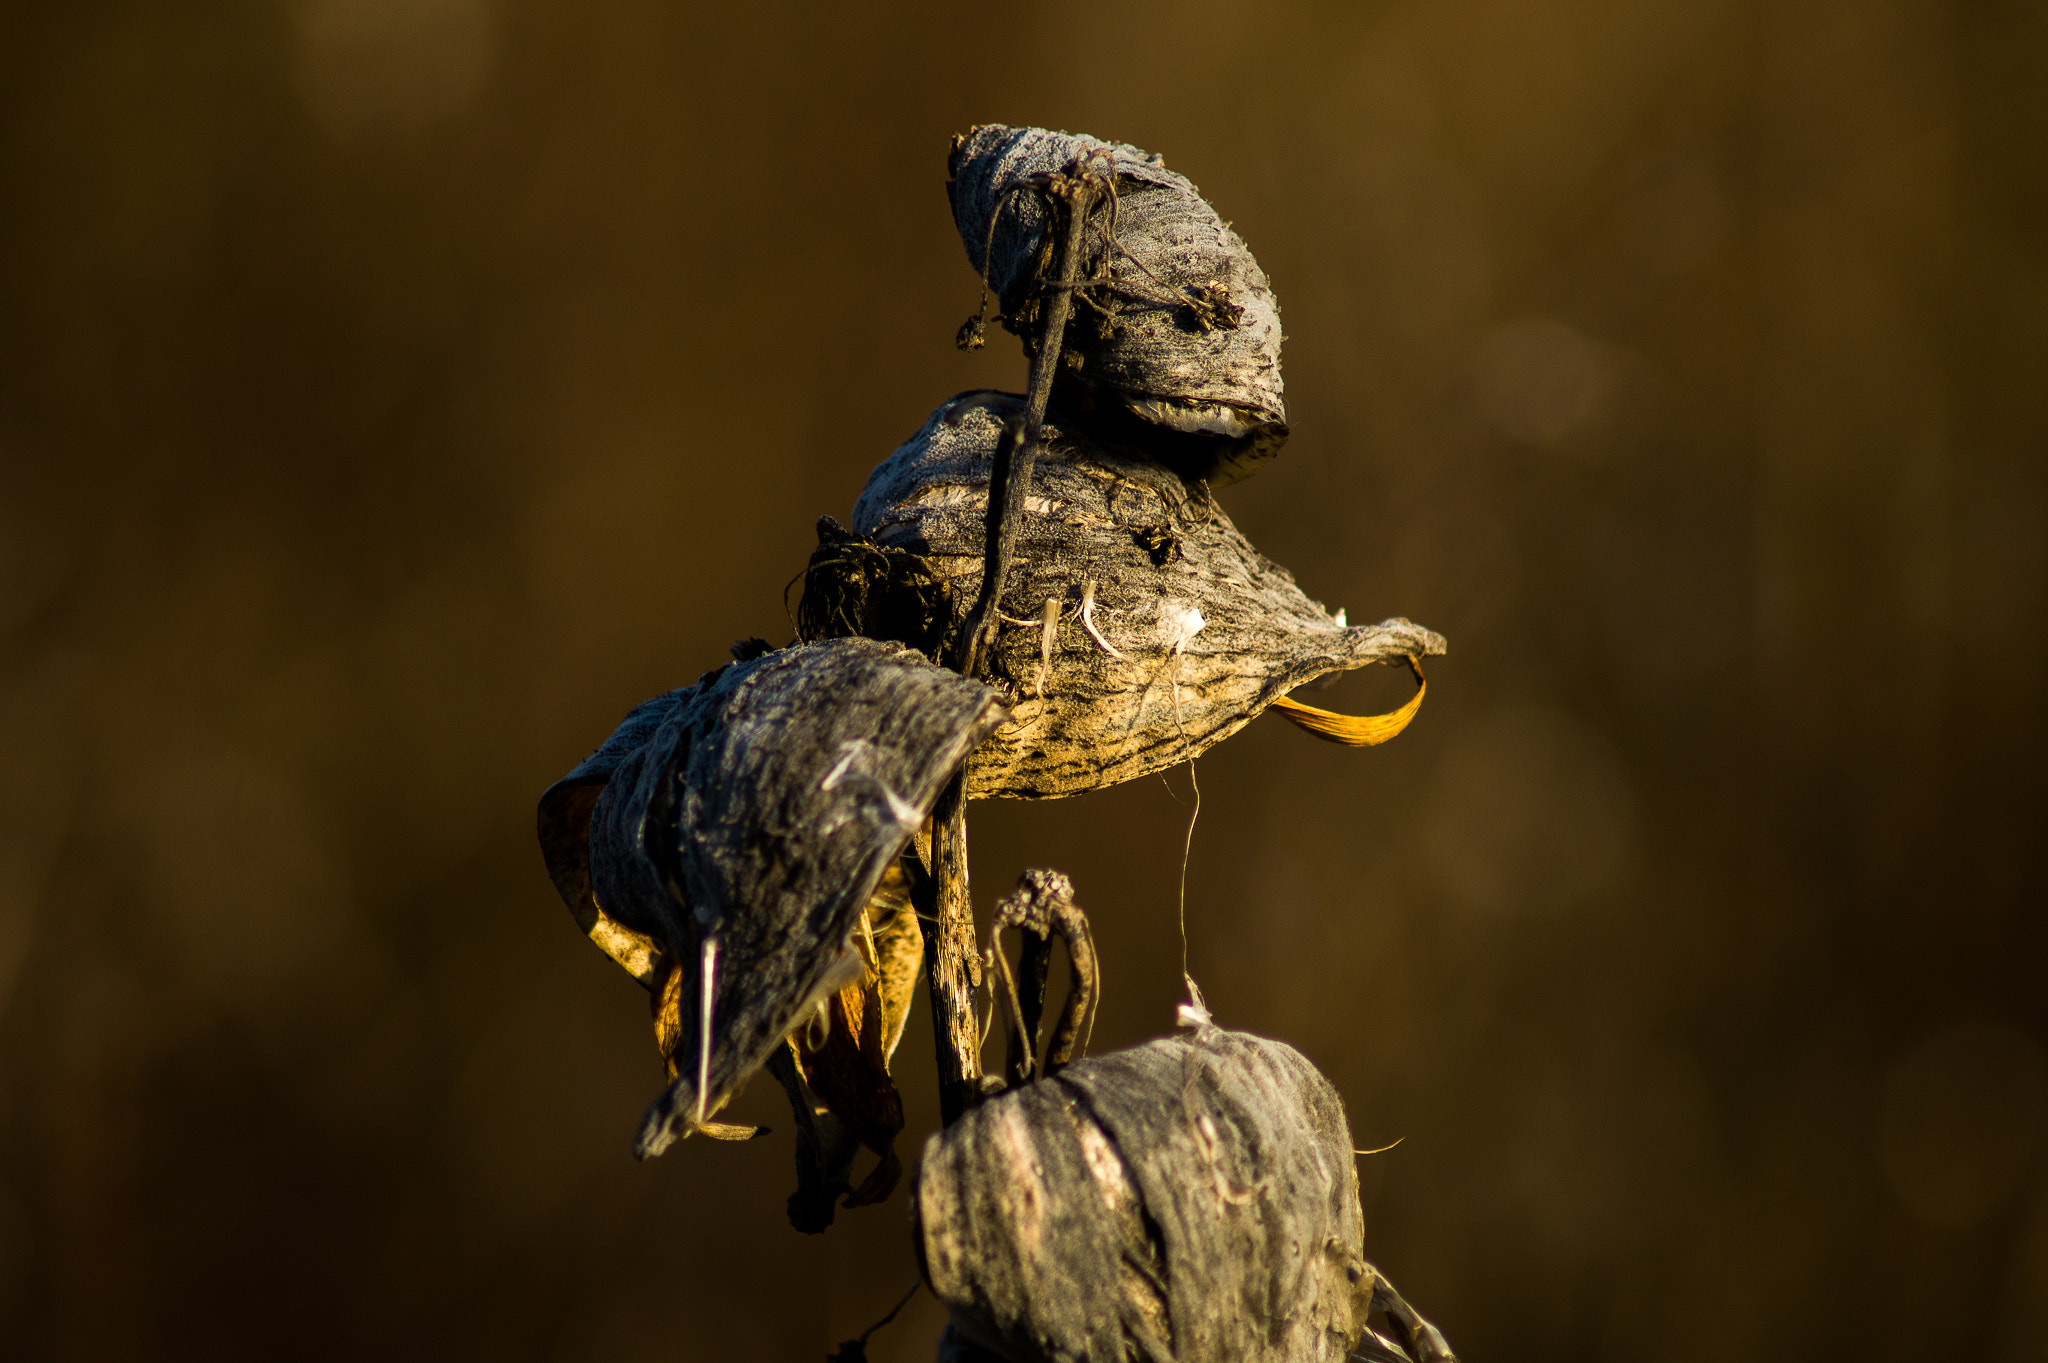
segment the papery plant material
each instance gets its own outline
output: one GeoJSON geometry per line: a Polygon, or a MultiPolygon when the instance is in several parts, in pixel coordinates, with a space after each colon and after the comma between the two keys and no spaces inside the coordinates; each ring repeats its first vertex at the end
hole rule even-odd
{"type": "Polygon", "coordinates": [[[1342,1359],[1367,1330],[1377,1277],[1361,1254],[1363,1227],[1349,1130],[1340,1096],[1301,1055],[1276,1041],[1205,1025],[1196,1031],[1078,1062],[1055,1075],[992,1097],[927,1142],[916,1183],[917,1242],[925,1280],[951,1313],[950,1347],[964,1357],[979,1349],[1016,1363],[1119,1363],[1129,1357],[1163,1363],[1300,1363],[1342,1359]]]}
{"type": "Polygon", "coordinates": [[[923,953],[923,936],[910,901],[910,878],[905,867],[916,855],[909,852],[888,870],[864,909],[851,943],[863,958],[864,978],[840,990],[788,1038],[786,1049],[773,1054],[769,1067],[786,1089],[797,1125],[797,1190],[788,1201],[789,1220],[798,1231],[817,1234],[832,1224],[836,1199],[843,1195],[848,1208],[880,1202],[892,1192],[902,1172],[892,1144],[903,1127],[903,1108],[889,1065],[905,1025],[923,953]],[[851,1183],[855,1154],[863,1145],[878,1156],[878,1164],[856,1190],[851,1183]]]}
{"type": "Polygon", "coordinates": [[[1417,691],[1409,701],[1396,710],[1382,715],[1350,716],[1313,707],[1284,696],[1274,700],[1274,709],[1303,730],[1329,742],[1352,747],[1378,746],[1399,735],[1416,714],[1426,693],[1427,686],[1418,657],[1410,656],[1407,660],[1417,683],[1417,691]]]}
{"type": "MultiPolygon", "coordinates": [[[[1303,593],[1289,574],[1253,549],[1216,502],[1135,447],[1071,426],[1053,426],[1038,460],[988,675],[1012,694],[1012,717],[974,757],[967,774],[971,796],[1060,797],[1115,784],[1190,759],[1227,737],[1292,689],[1329,673],[1445,652],[1442,636],[1400,618],[1351,628],[1303,593]]],[[[873,473],[855,508],[853,530],[871,542],[870,553],[915,555],[916,573],[950,590],[919,585],[917,602],[948,603],[957,629],[979,587],[991,455],[1017,398],[980,391],[951,400],[873,473]]],[[[815,561],[802,618],[811,620],[811,594],[845,593],[845,586],[815,561]]],[[[843,562],[849,556],[834,523],[818,554],[843,562]]]]}
{"type": "Polygon", "coordinates": [[[685,698],[703,689],[714,672],[690,688],[680,688],[640,703],[622,721],[605,743],[542,794],[538,814],[538,838],[551,878],[582,932],[644,986],[652,991],[668,956],[657,923],[649,919],[633,926],[599,906],[591,887],[590,818],[598,799],[621,763],[645,745],[685,698]]]}
{"type": "Polygon", "coordinates": [[[632,713],[625,730],[543,798],[541,826],[557,881],[581,921],[609,924],[652,945],[622,953],[599,941],[631,969],[644,957],[654,981],[657,1037],[672,1064],[673,1080],[644,1120],[635,1152],[651,1157],[691,1130],[732,1137],[753,1133],[706,1121],[797,1027],[866,973],[861,951],[850,940],[881,877],[927,816],[940,788],[1005,714],[996,693],[898,646],[861,638],[784,649],[731,665],[632,713]],[[590,807],[581,854],[561,833],[586,801],[590,807]],[[593,800],[587,794],[593,764],[610,771],[593,800]]]}
{"type": "MultiPolygon", "coordinates": [[[[1188,475],[1220,485],[1244,476],[1278,451],[1288,433],[1279,362],[1282,337],[1278,308],[1269,281],[1245,245],[1186,178],[1165,169],[1162,159],[1133,147],[1041,129],[986,125],[957,139],[949,163],[949,189],[955,220],[970,260],[997,294],[1005,322],[1034,354],[1052,259],[1050,215],[1035,186],[1077,162],[1108,161],[1116,198],[1093,216],[1073,325],[1064,332],[1061,384],[1072,400],[1120,411],[1186,439],[1166,442],[1158,452],[1188,475]]],[[[962,343],[976,343],[978,319],[962,343]]]]}

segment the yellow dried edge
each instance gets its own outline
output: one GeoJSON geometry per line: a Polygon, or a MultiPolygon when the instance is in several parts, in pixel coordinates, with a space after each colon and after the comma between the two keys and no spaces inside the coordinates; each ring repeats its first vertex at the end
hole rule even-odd
{"type": "Polygon", "coordinates": [[[666,956],[665,950],[652,938],[628,928],[596,906],[593,900],[594,917],[585,927],[586,934],[597,946],[631,974],[644,986],[652,988],[666,956]]]}
{"type": "Polygon", "coordinates": [[[1396,711],[1374,716],[1349,716],[1306,705],[1283,696],[1273,701],[1273,708],[1295,725],[1324,740],[1352,747],[1378,746],[1400,734],[1418,711],[1428,687],[1417,661],[1411,658],[1409,664],[1418,682],[1418,690],[1410,701],[1396,711]]]}

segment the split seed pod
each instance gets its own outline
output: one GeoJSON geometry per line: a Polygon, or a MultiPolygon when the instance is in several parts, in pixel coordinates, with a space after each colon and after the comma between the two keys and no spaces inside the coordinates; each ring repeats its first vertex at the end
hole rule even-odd
{"type": "Polygon", "coordinates": [[[865,908],[851,942],[863,957],[864,977],[826,1001],[821,1015],[798,1027],[768,1061],[768,1068],[783,1085],[797,1125],[795,1152],[798,1186],[786,1205],[792,1227],[813,1235],[832,1225],[838,1198],[849,1208],[884,1201],[901,1177],[901,1164],[892,1147],[904,1124],[903,1107],[888,1066],[904,1030],[922,961],[923,936],[911,898],[912,876],[923,874],[912,849],[891,866],[865,908]],[[852,1168],[862,1147],[875,1152],[880,1162],[856,1188],[852,1168]]]}
{"type": "Polygon", "coordinates": [[[1006,324],[1025,338],[1027,353],[1035,353],[1039,311],[1053,254],[1050,213],[1033,185],[1075,167],[1107,166],[1116,198],[1091,214],[1074,317],[1063,342],[1062,386],[1097,406],[1120,408],[1152,426],[1193,439],[1174,442],[1183,473],[1221,485],[1247,475],[1277,451],[1288,435],[1280,369],[1281,329],[1277,303],[1267,278],[1244,244],[1186,178],[1165,169],[1162,159],[1133,147],[1039,129],[986,125],[957,139],[949,164],[949,192],[955,220],[971,262],[998,295],[1006,324]]]}
{"type": "MultiPolygon", "coordinates": [[[[1303,684],[1329,673],[1445,652],[1442,636],[1402,619],[1350,627],[1305,595],[1287,572],[1258,553],[1215,502],[1137,448],[1074,426],[1048,426],[1026,504],[990,674],[1012,694],[1011,718],[975,756],[969,773],[969,795],[1038,798],[1072,795],[1138,777],[1198,756],[1303,684]]],[[[983,392],[955,397],[873,473],[855,508],[853,527],[873,555],[916,559],[915,565],[868,572],[852,587],[873,593],[896,581],[915,582],[917,610],[898,613],[920,621],[943,609],[957,631],[976,597],[982,569],[991,460],[1005,421],[1022,405],[1011,395],[983,392]]],[[[884,619],[871,594],[861,612],[827,610],[822,602],[849,589],[839,565],[857,560],[829,523],[806,590],[802,619],[815,623],[855,614],[884,619]]],[[[1380,726],[1284,704],[1289,717],[1320,732],[1352,723],[1369,743],[1392,735],[1413,711],[1414,702],[1380,726]]]]}
{"type": "Polygon", "coordinates": [[[877,885],[931,810],[941,787],[1005,714],[996,693],[896,645],[852,638],[780,650],[732,665],[635,710],[612,741],[542,797],[542,841],[558,886],[593,940],[656,992],[657,1029],[673,1080],[645,1117],[635,1151],[644,1159],[693,1130],[727,1137],[753,1134],[706,1121],[800,1024],[868,974],[853,937],[877,885]]]}
{"type": "Polygon", "coordinates": [[[917,1242],[923,1276],[953,1318],[940,1358],[994,1355],[1015,1363],[1118,1363],[1129,1358],[1171,1363],[1294,1363],[1342,1359],[1367,1330],[1377,1276],[1361,1255],[1363,1228],[1351,1139],[1340,1096],[1306,1059],[1282,1042],[1209,1026],[1091,1059],[988,1100],[927,1142],[916,1185],[917,1242]]]}

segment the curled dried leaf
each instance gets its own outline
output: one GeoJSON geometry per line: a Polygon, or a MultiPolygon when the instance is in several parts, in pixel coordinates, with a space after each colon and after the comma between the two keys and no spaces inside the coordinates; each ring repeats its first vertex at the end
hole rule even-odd
{"type": "Polygon", "coordinates": [[[649,740],[685,697],[706,684],[702,678],[695,688],[679,688],[636,705],[603,744],[542,795],[538,812],[538,837],[550,877],[581,930],[646,988],[654,990],[667,961],[657,922],[650,918],[629,925],[599,906],[591,887],[589,820],[600,794],[622,762],[649,740]]]}
{"type": "Polygon", "coordinates": [[[1410,658],[1409,663],[1418,683],[1416,694],[1399,709],[1382,715],[1350,716],[1306,705],[1284,696],[1275,699],[1273,709],[1306,731],[1331,742],[1353,747],[1374,746],[1385,743],[1402,732],[1417,713],[1426,692],[1426,683],[1418,660],[1410,658]]]}

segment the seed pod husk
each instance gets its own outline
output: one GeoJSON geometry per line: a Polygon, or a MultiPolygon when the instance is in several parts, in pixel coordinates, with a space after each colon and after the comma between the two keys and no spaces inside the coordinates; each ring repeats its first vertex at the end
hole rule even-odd
{"type": "MultiPolygon", "coordinates": [[[[582,932],[646,988],[653,989],[668,958],[659,923],[649,915],[628,923],[598,904],[591,887],[590,818],[598,799],[623,761],[645,745],[685,698],[701,691],[715,672],[689,688],[679,688],[636,705],[601,746],[542,794],[538,814],[538,837],[550,877],[582,932]]],[[[629,914],[637,906],[621,906],[629,914]]]]}
{"type": "MultiPolygon", "coordinates": [[[[1135,447],[1076,424],[1050,425],[1033,475],[990,675],[1011,694],[1011,718],[975,756],[969,770],[969,795],[1044,798],[1076,794],[1142,776],[1194,757],[1232,734],[1287,692],[1328,673],[1445,652],[1443,637],[1400,618],[1353,628],[1332,616],[1246,540],[1215,501],[1135,447]]],[[[872,474],[855,508],[853,530],[884,552],[910,554],[946,591],[922,589],[921,601],[942,602],[957,630],[976,596],[984,563],[985,517],[992,455],[1005,421],[1020,405],[1013,395],[977,391],[952,399],[872,474]]],[[[823,572],[816,590],[826,594],[843,589],[823,572]]]]}
{"type": "Polygon", "coordinates": [[[643,1122],[636,1153],[651,1157],[691,1130],[728,1135],[705,1121],[819,1005],[864,978],[862,955],[850,940],[882,876],[929,814],[940,788],[1005,713],[996,694],[897,645],[851,638],[789,648],[732,665],[634,711],[619,734],[542,799],[542,830],[556,879],[581,921],[617,925],[613,937],[646,943],[624,952],[598,942],[632,971],[643,961],[656,991],[657,1032],[676,1073],[643,1122]],[[566,827],[586,802],[589,810],[580,864],[566,827]],[[711,1029],[700,1025],[708,1001],[711,1029]]]}
{"type": "Polygon", "coordinates": [[[772,1053],[768,1067],[784,1087],[797,1127],[795,1155],[798,1188],[787,1201],[788,1218],[797,1231],[815,1234],[827,1229],[835,1219],[835,1201],[843,1195],[849,1209],[882,1201],[893,1191],[902,1171],[892,1146],[904,1123],[902,1103],[888,1065],[903,1032],[922,959],[923,937],[911,899],[910,870],[918,854],[908,851],[888,870],[864,909],[851,943],[863,957],[864,977],[827,1001],[823,1017],[792,1032],[785,1048],[772,1053]],[[852,1179],[854,1159],[862,1146],[878,1155],[878,1164],[856,1188],[852,1179]]]}
{"type": "Polygon", "coordinates": [[[1366,1330],[1376,1276],[1361,1254],[1363,1230],[1351,1140],[1341,1098],[1305,1058],[1281,1042],[1208,1026],[1088,1060],[987,1101],[926,1142],[914,1197],[921,1271],[952,1317],[949,1342],[962,1357],[982,1349],[1015,1363],[1109,1363],[1134,1358],[1176,1363],[1292,1363],[1341,1359],[1366,1330]]]}
{"type": "Polygon", "coordinates": [[[1036,353],[1039,313],[1052,254],[1050,216],[1032,181],[1076,166],[1107,165],[1116,190],[1114,201],[1090,216],[1081,292],[1062,347],[1062,386],[1076,401],[1122,409],[1159,430],[1191,438],[1166,443],[1183,472],[1220,486],[1247,475],[1277,452],[1288,434],[1280,368],[1281,324],[1270,282],[1245,245],[1186,178],[1165,169],[1162,159],[1130,146],[1040,129],[984,125],[957,139],[949,163],[949,197],[967,255],[999,297],[1005,323],[1036,353]]]}

